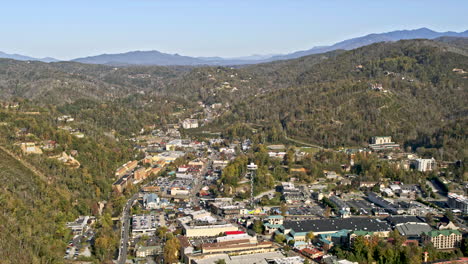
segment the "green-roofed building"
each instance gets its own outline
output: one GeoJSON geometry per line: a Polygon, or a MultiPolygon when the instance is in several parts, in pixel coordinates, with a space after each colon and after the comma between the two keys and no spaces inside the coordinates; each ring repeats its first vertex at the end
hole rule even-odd
{"type": "Polygon", "coordinates": [[[461,244],[462,239],[462,235],[460,231],[456,230],[432,230],[434,231],[424,232],[422,235],[422,239],[423,243],[427,242],[431,242],[434,246],[435,248],[440,249],[448,249],[459,248],[461,244]]]}

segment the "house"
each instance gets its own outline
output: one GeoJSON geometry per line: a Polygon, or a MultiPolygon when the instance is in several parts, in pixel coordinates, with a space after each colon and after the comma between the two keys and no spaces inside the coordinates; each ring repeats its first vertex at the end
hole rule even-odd
{"type": "Polygon", "coordinates": [[[438,249],[448,249],[459,248],[461,244],[462,239],[462,235],[460,231],[456,230],[434,230],[432,231],[426,232],[422,234],[422,240],[424,243],[431,242],[437,250],[438,249]]]}
{"type": "Polygon", "coordinates": [[[54,158],[68,166],[72,167],[73,168],[78,168],[81,166],[80,162],[70,155],[67,155],[66,152],[62,152],[61,154],[55,156],[51,156],[50,158],[54,158]]]}
{"type": "Polygon", "coordinates": [[[387,91],[383,88],[382,84],[378,83],[373,83],[369,85],[369,89],[374,91],[385,92],[387,91]]]}
{"type": "Polygon", "coordinates": [[[36,145],[36,144],[32,142],[28,142],[26,143],[21,143],[20,147],[21,147],[22,152],[25,154],[41,154],[43,153],[41,149],[37,146],[36,145]]]}
{"type": "Polygon", "coordinates": [[[378,184],[378,182],[370,181],[360,181],[359,184],[359,188],[371,188],[378,184]]]}
{"type": "Polygon", "coordinates": [[[445,216],[443,217],[442,217],[437,225],[437,229],[440,230],[456,230],[460,229],[449,219],[445,216]]]}
{"type": "Polygon", "coordinates": [[[41,148],[46,151],[54,150],[57,146],[57,142],[55,141],[49,140],[45,140],[44,142],[43,140],[42,146],[41,148]]]}

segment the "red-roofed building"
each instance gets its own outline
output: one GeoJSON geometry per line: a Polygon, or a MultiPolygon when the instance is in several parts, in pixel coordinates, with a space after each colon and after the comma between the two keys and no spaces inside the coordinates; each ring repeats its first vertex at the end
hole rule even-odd
{"type": "Polygon", "coordinates": [[[301,252],[303,255],[311,258],[314,259],[322,257],[324,254],[324,252],[316,248],[304,248],[306,249],[302,249],[301,252]]]}
{"type": "Polygon", "coordinates": [[[226,230],[225,235],[232,235],[245,234],[245,232],[243,231],[227,231],[226,230]]]}

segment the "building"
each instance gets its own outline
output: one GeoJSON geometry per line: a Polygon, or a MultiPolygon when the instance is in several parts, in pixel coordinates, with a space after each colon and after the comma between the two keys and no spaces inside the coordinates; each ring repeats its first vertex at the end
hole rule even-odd
{"type": "Polygon", "coordinates": [[[134,179],[139,181],[142,180],[146,179],[152,172],[152,168],[145,168],[144,167],[137,169],[134,173],[134,179]]]}
{"type": "Polygon", "coordinates": [[[453,209],[457,209],[461,211],[462,213],[467,214],[468,212],[468,198],[464,197],[466,196],[456,194],[454,193],[449,193],[448,196],[448,203],[449,207],[453,209]]]}
{"type": "Polygon", "coordinates": [[[288,236],[287,239],[293,239],[296,241],[306,241],[306,233],[312,232],[316,235],[337,233],[343,230],[350,231],[363,231],[372,232],[382,237],[388,236],[388,234],[391,229],[387,222],[382,221],[378,219],[353,217],[355,218],[323,219],[295,221],[285,221],[279,231],[288,236]]]}
{"type": "Polygon", "coordinates": [[[412,240],[421,241],[421,235],[426,232],[429,232],[433,230],[425,221],[422,217],[417,216],[405,215],[400,215],[396,216],[390,216],[386,218],[387,222],[391,225],[393,229],[397,230],[400,234],[407,237],[407,239],[412,240]]]}
{"type": "Polygon", "coordinates": [[[371,140],[371,144],[375,144],[379,145],[391,143],[395,143],[393,142],[392,141],[391,136],[373,136],[371,140]]]}
{"type": "Polygon", "coordinates": [[[185,259],[185,263],[198,264],[211,264],[215,263],[220,260],[224,260],[225,264],[270,264],[274,263],[283,264],[300,264],[296,262],[278,262],[285,258],[281,252],[277,251],[273,251],[272,252],[249,254],[238,255],[222,253],[214,254],[188,254],[185,259]]]}
{"type": "Polygon", "coordinates": [[[438,224],[437,225],[437,229],[440,230],[448,230],[446,229],[453,230],[458,230],[459,228],[451,221],[450,220],[447,216],[445,216],[440,219],[438,224]]]}
{"type": "Polygon", "coordinates": [[[34,143],[30,142],[26,143],[21,143],[21,149],[24,154],[41,154],[43,153],[41,149],[34,143]]]}
{"type": "Polygon", "coordinates": [[[221,242],[211,243],[206,243],[201,245],[202,253],[205,254],[223,253],[239,255],[260,253],[264,253],[274,251],[276,249],[273,245],[273,243],[268,241],[251,243],[249,239],[240,239],[242,240],[237,240],[221,242]]]}
{"type": "Polygon", "coordinates": [[[138,164],[138,161],[134,160],[135,161],[130,161],[124,164],[116,170],[115,176],[118,177],[120,177],[130,172],[136,168],[138,164]]]}
{"type": "Polygon", "coordinates": [[[275,232],[283,225],[284,221],[284,217],[280,215],[271,215],[266,218],[264,224],[265,229],[265,233],[269,234],[273,234],[275,232]]]}
{"type": "Polygon", "coordinates": [[[245,206],[222,203],[211,203],[211,209],[213,213],[220,216],[225,218],[236,217],[241,215],[241,210],[245,208],[243,207],[245,206]]]}
{"type": "Polygon", "coordinates": [[[233,225],[229,223],[221,223],[211,224],[192,222],[190,223],[182,223],[182,226],[185,236],[189,238],[194,237],[213,237],[217,236],[222,233],[230,231],[238,231],[238,228],[233,225]]]}
{"type": "Polygon", "coordinates": [[[177,158],[182,157],[185,153],[181,151],[167,151],[162,153],[157,155],[158,156],[153,156],[153,158],[152,158],[154,162],[164,161],[166,165],[167,164],[170,163],[177,159],[177,158]]]}
{"type": "Polygon", "coordinates": [[[348,211],[348,213],[351,209],[349,205],[337,196],[331,196],[329,199],[332,203],[336,205],[340,210],[348,211]]]}
{"type": "Polygon", "coordinates": [[[399,149],[399,145],[393,142],[390,136],[375,136],[371,138],[371,143],[369,146],[371,149],[375,151],[393,149],[399,149]]]}
{"type": "Polygon", "coordinates": [[[434,158],[430,158],[432,159],[416,159],[414,165],[415,165],[415,169],[422,172],[431,171],[435,169],[436,167],[436,162],[434,158]]]}
{"type": "Polygon", "coordinates": [[[198,120],[194,119],[185,119],[184,121],[183,119],[182,126],[185,130],[186,129],[198,128],[199,127],[198,120]]]}
{"type": "Polygon", "coordinates": [[[369,201],[385,209],[385,211],[386,211],[391,214],[403,214],[404,212],[404,210],[397,205],[385,199],[373,192],[369,192],[367,198],[369,201]]]}
{"type": "Polygon", "coordinates": [[[173,196],[186,196],[190,194],[190,191],[184,188],[178,187],[172,187],[170,190],[170,195],[173,196]]]}
{"type": "Polygon", "coordinates": [[[136,250],[135,251],[136,257],[142,258],[146,258],[148,256],[153,256],[158,255],[162,253],[162,249],[161,246],[137,246],[136,250]]]}
{"type": "Polygon", "coordinates": [[[119,192],[121,192],[129,185],[133,178],[133,175],[125,175],[123,176],[113,183],[112,188],[113,186],[113,190],[115,190],[119,192]]]}
{"type": "Polygon", "coordinates": [[[92,220],[92,217],[88,216],[81,216],[74,221],[75,222],[70,222],[66,223],[66,226],[72,230],[73,234],[77,234],[82,235],[85,230],[86,232],[86,230],[89,220],[92,220]]]}
{"type": "Polygon", "coordinates": [[[438,249],[451,249],[460,247],[462,239],[462,235],[460,231],[456,230],[434,230],[432,231],[423,233],[422,238],[423,242],[431,242],[437,250],[438,249]]]}
{"type": "Polygon", "coordinates": [[[143,198],[143,203],[146,209],[159,209],[161,205],[160,203],[160,199],[157,194],[153,193],[148,193],[150,194],[145,194],[143,198]]]}
{"type": "Polygon", "coordinates": [[[305,248],[301,250],[301,253],[306,256],[310,258],[315,259],[324,256],[324,252],[323,251],[316,248],[305,248]]]}

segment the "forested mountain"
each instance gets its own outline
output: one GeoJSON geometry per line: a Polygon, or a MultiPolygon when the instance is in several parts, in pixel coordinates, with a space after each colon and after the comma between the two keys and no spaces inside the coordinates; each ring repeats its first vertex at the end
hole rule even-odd
{"type": "MultiPolygon", "coordinates": [[[[456,69],[467,69],[467,38],[440,38],[435,41],[425,40],[408,40],[389,43],[378,43],[349,51],[340,50],[303,57],[297,59],[260,64],[241,68],[215,67],[161,67],[157,66],[115,67],[67,62],[56,63],[24,62],[9,60],[0,60],[0,82],[1,96],[5,98],[24,97],[41,104],[63,105],[63,109],[80,116],[84,109],[93,109],[94,114],[87,110],[87,117],[99,116],[97,106],[104,101],[111,101],[120,106],[130,108],[146,104],[148,100],[125,100],[137,93],[142,98],[153,98],[155,103],[162,99],[177,102],[172,109],[178,105],[190,109],[198,101],[208,104],[221,103],[229,107],[217,123],[218,127],[238,122],[265,126],[277,138],[285,135],[332,147],[347,145],[362,145],[373,135],[391,135],[400,143],[409,145],[422,137],[427,138],[424,146],[439,146],[452,139],[448,128],[452,128],[462,140],[467,140],[463,125],[466,121],[467,73],[452,71],[456,69]],[[384,91],[370,90],[371,85],[381,84],[384,91]],[[91,100],[93,105],[79,103],[81,99],[91,100]]],[[[133,116],[144,116],[145,108],[139,108],[140,113],[133,116]]]]}
{"type": "MultiPolygon", "coordinates": [[[[453,139],[464,143],[458,149],[458,155],[466,155],[466,129],[468,109],[466,105],[468,78],[467,74],[452,71],[457,68],[468,69],[468,59],[464,50],[427,40],[410,40],[393,43],[379,43],[339,54],[311,67],[298,67],[301,61],[295,60],[288,62],[276,71],[267,73],[271,86],[282,81],[277,76],[290,76],[287,83],[278,88],[268,90],[268,86],[262,87],[269,92],[255,95],[235,105],[232,110],[219,120],[220,124],[238,121],[250,123],[263,124],[273,129],[273,134],[285,134],[327,146],[360,145],[374,135],[392,135],[399,143],[423,137],[427,137],[426,145],[441,145],[453,139]],[[370,89],[374,84],[382,84],[383,92],[370,89]],[[448,134],[440,134],[441,128],[451,128],[448,134]]],[[[248,68],[252,73],[263,72],[266,65],[248,68]]],[[[464,38],[460,43],[467,43],[464,38]]]]}

